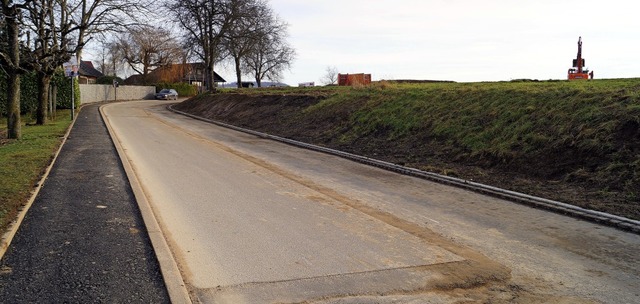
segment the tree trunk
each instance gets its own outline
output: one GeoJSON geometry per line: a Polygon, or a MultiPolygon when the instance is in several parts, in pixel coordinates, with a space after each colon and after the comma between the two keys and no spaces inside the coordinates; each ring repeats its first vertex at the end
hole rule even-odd
{"type": "Polygon", "coordinates": [[[260,64],[256,58],[252,59],[252,63],[255,63],[255,66],[252,66],[252,73],[255,79],[258,86],[259,87],[261,87],[261,82],[262,78],[261,76],[262,70],[260,64]]]}
{"type": "Polygon", "coordinates": [[[4,20],[5,24],[8,48],[9,66],[7,70],[8,77],[7,80],[7,115],[8,139],[21,139],[21,133],[20,100],[20,79],[19,66],[20,62],[19,41],[19,26],[17,20],[18,13],[15,4],[9,8],[3,2],[3,12],[5,16],[4,20]]]}
{"type": "Polygon", "coordinates": [[[214,66],[212,62],[206,63],[205,74],[206,79],[205,80],[207,91],[211,92],[215,92],[214,79],[213,66],[214,66]]]}
{"type": "Polygon", "coordinates": [[[262,81],[261,72],[262,74],[261,68],[257,67],[253,69],[253,71],[255,74],[255,79],[258,86],[259,87],[261,87],[261,79],[262,81]]]}
{"type": "Polygon", "coordinates": [[[20,75],[13,71],[9,73],[7,80],[7,111],[8,121],[7,125],[8,129],[8,139],[21,139],[21,128],[20,105],[20,75]]]}
{"type": "MultiPolygon", "coordinates": [[[[81,59],[82,61],[83,48],[81,47],[77,49],[75,54],[72,54],[72,56],[75,56],[78,64],[79,66],[81,59]]],[[[79,43],[85,43],[81,40],[79,40],[79,43]]]]}
{"type": "Polygon", "coordinates": [[[235,65],[236,74],[237,78],[237,86],[238,88],[242,88],[242,80],[241,75],[242,73],[240,67],[240,59],[239,57],[235,57],[234,59],[235,65]]]}
{"type": "Polygon", "coordinates": [[[43,73],[38,73],[38,96],[39,100],[37,109],[36,114],[36,125],[42,125],[46,124],[47,117],[48,101],[48,97],[49,89],[51,78],[50,76],[43,73]]]}

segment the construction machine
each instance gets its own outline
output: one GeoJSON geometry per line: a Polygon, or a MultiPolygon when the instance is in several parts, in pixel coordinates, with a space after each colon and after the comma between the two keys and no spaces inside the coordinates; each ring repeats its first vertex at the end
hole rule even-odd
{"type": "Polygon", "coordinates": [[[585,60],[582,56],[582,44],[581,37],[579,37],[578,44],[578,49],[577,58],[573,60],[573,65],[568,71],[568,80],[587,79],[593,79],[593,71],[590,72],[585,66],[585,60]]]}

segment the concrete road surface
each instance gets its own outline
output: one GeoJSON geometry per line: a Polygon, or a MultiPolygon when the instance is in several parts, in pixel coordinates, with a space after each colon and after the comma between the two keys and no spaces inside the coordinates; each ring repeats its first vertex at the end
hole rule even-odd
{"type": "Polygon", "coordinates": [[[103,110],[139,180],[158,220],[194,301],[209,303],[312,302],[329,303],[452,303],[460,301],[597,303],[640,303],[640,236],[414,178],[399,175],[327,155],[297,148],[229,130],[169,112],[164,101],[142,101],[107,105],[103,110]]]}

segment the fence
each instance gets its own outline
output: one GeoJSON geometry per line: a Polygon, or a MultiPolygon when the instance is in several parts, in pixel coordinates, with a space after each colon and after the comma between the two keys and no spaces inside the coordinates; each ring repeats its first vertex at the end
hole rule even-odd
{"type": "Polygon", "coordinates": [[[153,99],[156,92],[155,86],[120,86],[116,88],[112,85],[88,84],[80,84],[81,103],[84,104],[106,101],[125,100],[130,100],[153,99]]]}

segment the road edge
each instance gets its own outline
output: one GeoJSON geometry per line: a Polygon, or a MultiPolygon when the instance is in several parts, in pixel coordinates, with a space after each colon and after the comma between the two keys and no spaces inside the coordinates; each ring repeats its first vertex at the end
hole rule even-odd
{"type": "Polygon", "coordinates": [[[161,271],[171,302],[175,304],[182,303],[192,303],[189,293],[178,266],[148,200],[124,150],[110,123],[102,108],[112,105],[113,103],[103,105],[99,108],[101,116],[108,130],[110,136],[119,156],[140,211],[149,237],[151,241],[157,259],[160,266],[161,271]]]}
{"type": "Polygon", "coordinates": [[[49,164],[45,170],[41,178],[37,183],[35,188],[32,192],[31,196],[19,212],[17,217],[10,223],[8,229],[5,231],[0,239],[0,261],[8,249],[12,241],[20,227],[26,215],[36,199],[51,171],[55,163],[75,124],[76,120],[82,109],[82,106],[67,129],[57,150],[55,151],[49,164]]]}
{"type": "Polygon", "coordinates": [[[603,212],[591,210],[569,204],[499,188],[467,180],[451,177],[391,163],[341,151],[297,141],[256,131],[201,117],[174,109],[175,104],[167,105],[167,109],[175,113],[234,130],[295,146],[340,157],[393,172],[424,179],[473,191],[479,193],[496,197],[539,209],[543,209],[591,222],[605,225],[640,235],[640,221],[635,220],[603,212]]]}

